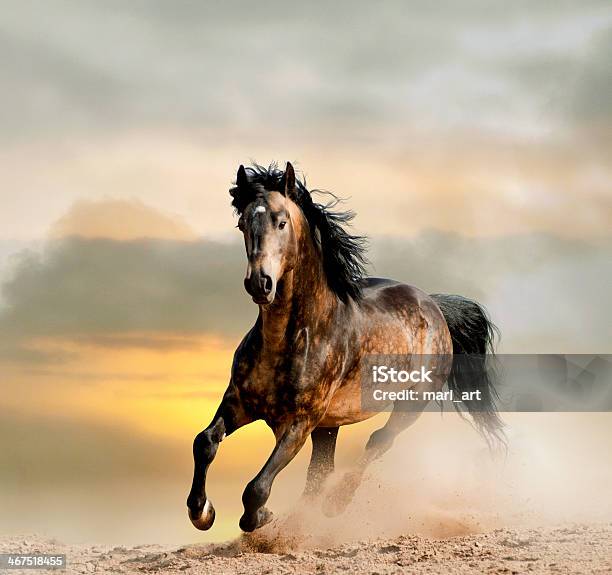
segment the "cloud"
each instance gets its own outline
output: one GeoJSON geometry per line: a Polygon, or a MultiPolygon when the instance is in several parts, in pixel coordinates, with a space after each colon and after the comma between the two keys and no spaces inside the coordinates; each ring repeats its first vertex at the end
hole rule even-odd
{"type": "Polygon", "coordinates": [[[604,256],[610,248],[610,241],[604,240],[597,244],[585,241],[557,237],[549,234],[527,234],[482,238],[465,236],[457,233],[445,233],[431,230],[413,238],[384,238],[374,242],[370,253],[376,273],[398,277],[404,281],[411,282],[430,292],[452,290],[478,299],[489,298],[498,286],[508,277],[523,277],[529,274],[546,274],[550,269],[561,267],[570,269],[590,255],[604,256]]]}
{"type": "Polygon", "coordinates": [[[108,199],[104,201],[79,200],[52,226],[51,235],[55,237],[78,236],[84,238],[108,238],[118,240],[123,240],[149,238],[178,240],[192,240],[196,238],[195,232],[184,222],[176,216],[170,216],[152,208],[137,200],[114,200],[108,199]]]}
{"type": "Polygon", "coordinates": [[[214,332],[235,333],[244,329],[257,313],[241,285],[245,264],[240,246],[202,240],[192,242],[155,239],[124,241],[72,237],[49,242],[42,253],[25,252],[15,270],[13,277],[1,287],[5,306],[0,317],[2,328],[12,334],[36,336],[120,333],[124,331],[214,332]]]}
{"type": "Polygon", "coordinates": [[[232,227],[226,191],[238,163],[250,160],[300,160],[315,185],[353,196],[368,230],[401,235],[407,226],[394,215],[418,211],[417,232],[428,226],[471,234],[520,233],[540,230],[579,236],[606,234],[612,209],[609,197],[611,130],[609,43],[612,15],[609,2],[593,0],[578,3],[465,1],[435,3],[390,1],[381,6],[365,2],[312,3],[288,6],[275,0],[247,12],[243,3],[165,5],[159,2],[66,4],[51,0],[43,6],[24,1],[5,14],[0,29],[0,81],[12,89],[0,92],[3,172],[0,193],[5,200],[1,238],[38,238],[76,199],[127,196],[182,215],[198,233],[221,236],[232,227]],[[381,205],[371,207],[372,193],[379,194],[381,205]]]}
{"type": "MultiPolygon", "coordinates": [[[[12,278],[1,286],[5,305],[0,312],[0,333],[5,344],[4,355],[16,361],[45,361],[45,352],[27,346],[27,342],[42,338],[73,338],[82,344],[110,348],[143,347],[153,349],[175,349],[192,345],[188,334],[211,334],[237,341],[253,324],[258,311],[242,287],[245,262],[244,249],[238,242],[226,243],[203,240],[185,241],[153,239],[124,241],[72,237],[51,241],[41,253],[24,252],[12,278]]],[[[556,332],[555,339],[565,352],[597,344],[599,349],[610,329],[604,286],[610,285],[609,240],[598,245],[546,235],[530,235],[495,238],[473,238],[431,231],[412,239],[374,238],[371,253],[374,274],[396,278],[431,292],[451,292],[473,297],[491,305],[494,318],[503,318],[500,327],[511,326],[508,346],[516,348],[535,334],[556,332]],[[579,308],[590,330],[588,335],[574,328],[579,308]],[[547,310],[546,330],[541,320],[542,310],[547,310]]],[[[63,358],[48,350],[50,360],[63,358]]]]}
{"type": "Polygon", "coordinates": [[[484,238],[470,238],[459,235],[430,232],[410,241],[394,239],[375,243],[372,256],[378,274],[391,276],[416,285],[428,292],[454,292],[471,297],[485,304],[502,334],[502,349],[507,353],[608,353],[607,346],[612,339],[612,315],[606,302],[608,287],[612,282],[612,266],[610,259],[612,241],[608,239],[595,243],[559,238],[551,235],[537,234],[484,238]]]}
{"type": "MultiPolygon", "coordinates": [[[[303,138],[324,130],[331,136],[347,137],[335,128],[341,124],[351,135],[400,134],[410,125],[427,130],[443,129],[498,130],[511,137],[542,136],[556,119],[549,107],[551,93],[565,101],[568,86],[583,67],[587,68],[600,52],[591,48],[598,33],[604,33],[612,22],[610,6],[596,0],[561,6],[542,1],[506,3],[477,0],[460,3],[386,2],[383,7],[364,2],[316,3],[290,6],[273,0],[252,11],[242,3],[172,5],[171,11],[161,2],[126,5],[119,3],[65,5],[56,1],[40,6],[24,2],[6,14],[0,32],[3,79],[13,88],[0,96],[3,108],[22,112],[6,114],[2,132],[5,137],[72,131],[111,130],[166,125],[221,133],[229,131],[254,141],[274,117],[276,138],[287,136],[297,126],[305,127],[303,138]],[[533,61],[541,63],[543,75],[515,75],[515,69],[533,61]],[[550,78],[548,61],[555,85],[543,83],[541,78],[550,78]]],[[[598,76],[584,75],[585,94],[600,84],[598,76]]],[[[588,109],[601,103],[584,101],[588,109]]]]}
{"type": "Polygon", "coordinates": [[[545,266],[527,270],[523,273],[505,277],[489,297],[489,306],[496,311],[500,324],[504,326],[505,337],[509,340],[509,351],[537,353],[609,353],[612,340],[612,314],[606,302],[612,282],[612,264],[610,260],[610,246],[602,250],[584,252],[568,262],[564,257],[547,262],[545,266]]]}

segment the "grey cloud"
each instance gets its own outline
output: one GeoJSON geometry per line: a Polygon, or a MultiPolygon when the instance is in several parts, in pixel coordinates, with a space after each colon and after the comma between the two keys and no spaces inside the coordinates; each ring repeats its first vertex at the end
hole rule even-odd
{"type": "MultiPolygon", "coordinates": [[[[242,249],[233,245],[206,241],[190,242],[166,240],[148,240],[120,241],[74,237],[51,242],[42,253],[25,252],[12,278],[1,287],[6,308],[1,312],[0,321],[4,329],[15,335],[55,335],[102,334],[126,331],[239,332],[256,315],[254,307],[244,292],[241,279],[244,269],[242,249]]],[[[102,341],[106,347],[113,342],[102,341]]]]}
{"type": "MultiPolygon", "coordinates": [[[[357,4],[353,2],[290,4],[274,1],[253,5],[242,2],[207,3],[122,2],[41,3],[21,2],[5,13],[0,31],[3,82],[12,87],[0,96],[3,108],[12,112],[4,116],[5,134],[115,129],[176,125],[188,130],[254,136],[274,119],[277,136],[286,136],[299,126],[304,138],[326,129],[332,119],[353,134],[375,131],[382,138],[389,132],[400,138],[408,127],[481,129],[494,125],[511,132],[513,125],[551,114],[548,105],[551,91],[561,100],[558,111],[569,106],[568,79],[580,74],[586,95],[603,82],[596,64],[600,51],[587,49],[612,21],[609,4],[596,1],[556,4],[543,1],[507,3],[480,0],[457,3],[394,2],[357,4]],[[513,68],[529,66],[529,62],[539,62],[543,73],[514,75],[513,68]]],[[[580,97],[587,110],[598,109],[603,102],[580,97]]]]}
{"type": "MultiPolygon", "coordinates": [[[[138,240],[126,242],[70,238],[50,244],[42,254],[25,253],[13,276],[2,288],[6,307],[0,312],[0,339],[5,342],[4,359],[29,362],[27,339],[38,336],[75,338],[88,345],[164,348],[165,332],[189,334],[212,333],[237,341],[254,322],[257,310],[242,287],[245,258],[241,244],[204,241],[138,240]],[[135,332],[156,332],[155,337],[129,335],[135,332]]],[[[470,238],[432,231],[412,239],[374,239],[371,252],[374,274],[397,278],[432,292],[451,292],[473,297],[487,304],[506,335],[504,342],[506,350],[530,352],[533,338],[551,333],[563,352],[575,352],[610,340],[610,322],[605,286],[610,285],[612,271],[609,263],[610,241],[602,241],[599,245],[542,235],[490,238],[470,238]],[[575,328],[580,316],[588,327],[587,332],[575,328]]],[[[176,338],[169,338],[169,346],[182,345],[176,338]]],[[[44,354],[37,363],[45,363],[44,354]]]]}
{"type": "Polygon", "coordinates": [[[0,239],[0,278],[5,278],[7,275],[15,259],[17,253],[25,251],[27,249],[36,249],[36,242],[0,239]]]}
{"type": "Polygon", "coordinates": [[[584,241],[561,238],[546,234],[536,234],[482,238],[468,237],[453,233],[444,233],[432,230],[414,238],[380,240],[373,245],[372,258],[377,273],[395,276],[405,281],[413,282],[429,292],[456,290],[464,295],[480,299],[489,297],[500,281],[507,277],[548,270],[555,265],[570,266],[591,254],[605,254],[611,243],[604,241],[599,245],[584,241]]]}
{"type": "Polygon", "coordinates": [[[609,125],[612,118],[612,78],[612,60],[610,56],[612,49],[612,25],[607,29],[599,33],[595,38],[587,53],[583,66],[576,70],[573,88],[568,102],[569,112],[578,122],[604,122],[609,125]]]}
{"type": "Polygon", "coordinates": [[[411,241],[397,240],[375,244],[374,258],[378,274],[392,276],[417,285],[428,292],[453,292],[471,297],[485,304],[502,334],[502,350],[508,353],[607,353],[612,339],[612,316],[608,302],[608,287],[612,282],[611,242],[609,238],[596,244],[541,234],[487,238],[469,238],[454,234],[431,232],[411,241]]]}

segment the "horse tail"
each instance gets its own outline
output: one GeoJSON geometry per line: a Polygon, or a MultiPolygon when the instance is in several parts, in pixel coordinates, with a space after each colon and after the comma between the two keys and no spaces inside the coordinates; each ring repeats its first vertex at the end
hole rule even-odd
{"type": "Polygon", "coordinates": [[[505,445],[504,425],[497,410],[498,395],[495,386],[495,369],[487,360],[487,356],[493,356],[495,340],[499,335],[499,330],[492,322],[486,310],[477,302],[458,295],[432,294],[432,298],[440,308],[449,328],[453,345],[453,363],[447,383],[455,396],[461,397],[463,392],[480,391],[480,402],[453,403],[459,414],[469,413],[476,428],[486,440],[490,447],[499,444],[505,445]]]}

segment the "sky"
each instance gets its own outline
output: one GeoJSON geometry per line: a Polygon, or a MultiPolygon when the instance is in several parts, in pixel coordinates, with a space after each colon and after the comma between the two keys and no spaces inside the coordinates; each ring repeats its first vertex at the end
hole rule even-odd
{"type": "MultiPolygon", "coordinates": [[[[407,281],[428,291],[462,293],[485,303],[502,332],[501,350],[516,353],[610,353],[610,308],[612,192],[612,8],[609,2],[492,1],[283,3],[205,2],[51,2],[2,2],[0,14],[0,379],[6,461],[0,465],[1,503],[16,511],[0,520],[1,530],[23,529],[43,505],[50,512],[44,529],[67,538],[111,538],[118,528],[112,518],[83,532],[81,505],[72,505],[65,521],[57,521],[57,508],[77,486],[85,500],[88,480],[95,484],[100,514],[109,488],[118,488],[128,509],[145,477],[156,485],[167,509],[184,511],[192,436],[206,425],[228,380],[232,352],[257,313],[242,287],[245,259],[228,193],[239,163],[292,160],[310,187],[334,191],[356,212],[355,231],[370,236],[371,273],[407,281]],[[41,480],[50,452],[58,455],[51,485],[41,480]]],[[[263,426],[254,426],[218,465],[236,491],[226,496],[236,514],[241,487],[264,459],[272,441],[263,426]]],[[[143,540],[179,538],[139,524],[143,540]]],[[[184,539],[188,533],[176,514],[169,522],[184,539]]],[[[235,533],[228,519],[213,538],[235,533]]]]}

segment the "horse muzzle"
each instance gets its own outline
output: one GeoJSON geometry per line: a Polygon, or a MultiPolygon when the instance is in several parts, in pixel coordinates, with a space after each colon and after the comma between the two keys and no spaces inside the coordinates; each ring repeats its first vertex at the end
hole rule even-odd
{"type": "Polygon", "coordinates": [[[246,277],[244,281],[244,286],[247,292],[252,298],[254,302],[260,305],[268,305],[273,302],[275,295],[276,282],[272,278],[272,277],[262,272],[258,273],[253,273],[246,277]]]}

